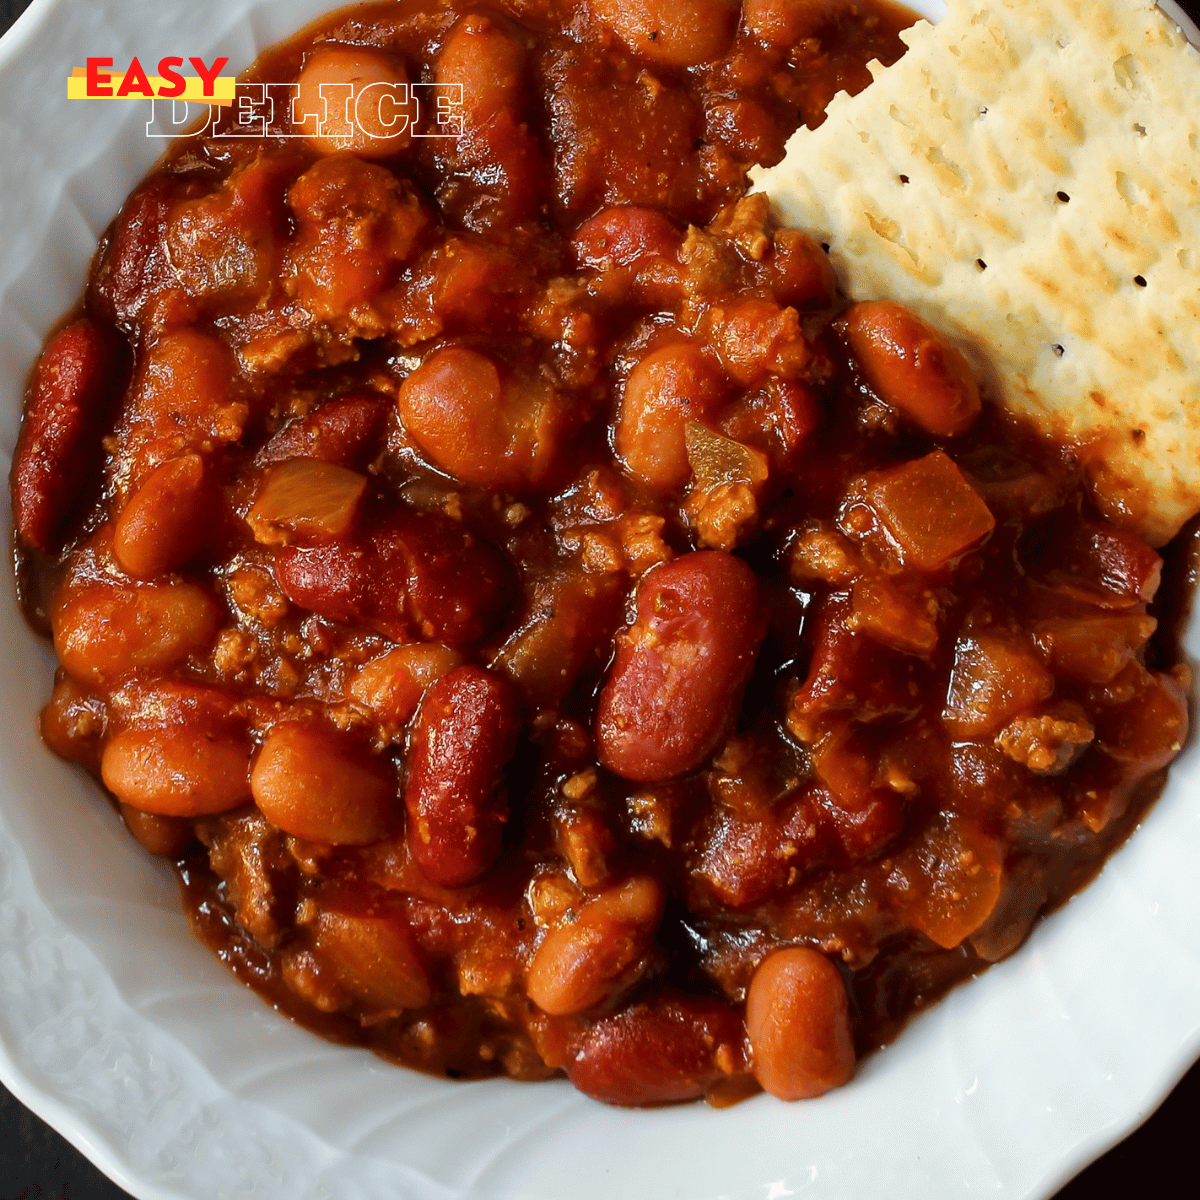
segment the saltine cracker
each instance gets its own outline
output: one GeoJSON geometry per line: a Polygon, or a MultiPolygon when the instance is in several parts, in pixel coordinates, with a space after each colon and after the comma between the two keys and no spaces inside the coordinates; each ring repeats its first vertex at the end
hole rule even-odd
{"type": "Polygon", "coordinates": [[[850,297],[899,299],[957,341],[971,360],[988,394],[1057,438],[1074,443],[1104,514],[1161,545],[1200,507],[1200,56],[1172,21],[1146,0],[951,0],[947,16],[934,27],[922,21],[902,35],[910,50],[890,69],[872,62],[873,83],[856,97],[835,96],[823,126],[794,134],[781,165],[754,173],[785,223],[808,229],[825,244],[850,297]]]}

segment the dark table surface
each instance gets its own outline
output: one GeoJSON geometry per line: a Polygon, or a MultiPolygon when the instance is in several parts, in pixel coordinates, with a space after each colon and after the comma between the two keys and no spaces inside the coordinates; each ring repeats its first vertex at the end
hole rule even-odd
{"type": "MultiPolygon", "coordinates": [[[[1175,1196],[1188,1195],[1190,1186],[1180,1182],[1194,1176],[1193,1139],[1200,1116],[1200,1063],[1187,1074],[1157,1112],[1143,1126],[1068,1184],[1054,1200],[1106,1200],[1112,1198],[1175,1196]]],[[[68,1143],[0,1086],[0,1200],[129,1200],[128,1194],[98,1171],[68,1143]]],[[[29,0],[0,0],[0,34],[23,12],[29,0]]],[[[1200,24],[1200,0],[1182,0],[1182,6],[1200,24]]]]}

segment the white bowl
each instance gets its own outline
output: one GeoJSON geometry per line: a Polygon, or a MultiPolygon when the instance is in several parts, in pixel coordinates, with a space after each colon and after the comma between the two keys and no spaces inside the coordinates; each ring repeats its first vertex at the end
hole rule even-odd
{"type": "MultiPolygon", "coordinates": [[[[1200,747],[1191,743],[1142,827],[1087,890],[1037,928],[1025,948],[923,1015],[890,1047],[868,1059],[850,1085],[817,1101],[787,1107],[764,1095],[720,1113],[699,1105],[644,1112],[615,1111],[587,1100],[566,1084],[449,1083],[387,1066],[365,1052],[332,1046],[288,1023],[244,988],[190,935],[171,873],[131,840],[89,779],[52,757],[38,742],[35,717],[49,690],[54,657],[7,602],[0,607],[0,702],[0,1074],[15,1094],[142,1200],[216,1200],[253,1195],[268,1200],[446,1200],[606,1200],[609,1196],[772,1200],[784,1196],[934,1198],[979,1191],[1032,1199],[1045,1196],[1148,1115],[1200,1051],[1200,804],[1200,747]]],[[[228,54],[233,70],[323,11],[327,0],[37,0],[0,43],[0,441],[8,459],[18,428],[21,386],[49,328],[79,294],[97,237],[162,147],[144,135],[147,103],[67,102],[62,79],[89,54],[156,61],[164,54],[228,54]]]]}

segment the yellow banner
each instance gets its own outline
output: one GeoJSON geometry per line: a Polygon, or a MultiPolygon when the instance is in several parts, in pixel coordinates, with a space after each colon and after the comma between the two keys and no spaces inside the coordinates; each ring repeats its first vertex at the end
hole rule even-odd
{"type": "MultiPolygon", "coordinates": [[[[111,95],[88,94],[86,72],[80,68],[74,68],[67,81],[69,99],[138,99],[151,98],[142,87],[140,78],[134,81],[134,90],[128,91],[124,96],[118,95],[124,78],[124,72],[101,70],[99,81],[102,86],[111,90],[111,95]]],[[[212,95],[205,95],[203,91],[204,83],[199,77],[183,76],[185,87],[181,94],[161,98],[230,106],[235,98],[236,76],[219,76],[214,79],[212,95]]],[[[162,77],[150,75],[145,78],[155,98],[159,98],[161,90],[172,91],[178,84],[162,77]]]]}

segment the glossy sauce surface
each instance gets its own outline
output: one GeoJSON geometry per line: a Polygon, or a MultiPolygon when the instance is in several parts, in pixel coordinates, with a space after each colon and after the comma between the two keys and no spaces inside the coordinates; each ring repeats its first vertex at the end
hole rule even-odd
{"type": "Polygon", "coordinates": [[[188,139],[134,192],[100,248],[82,310],[50,341],[34,374],[12,479],[27,612],[52,635],[62,667],[42,723],[47,745],[98,775],[145,846],[177,861],[196,931],[242,977],[297,1020],[408,1065],[457,1077],[567,1075],[588,1094],[618,1104],[737,1099],[760,1085],[785,1100],[820,1094],[945,988],[1017,948],[1038,914],[1084,883],[1128,830],[1187,734],[1186,673],[1161,615],[1180,607],[1186,547],[1169,550],[1169,608],[1156,601],[1164,563],[1152,549],[1094,514],[1070,451],[1038,440],[983,401],[958,350],[891,303],[844,305],[821,247],[801,231],[775,229],[762,197],[744,196],[748,164],[775,161],[798,120],[816,121],[833,90],[867,84],[866,60],[897,58],[906,15],[890,6],[769,0],[559,4],[515,1],[488,7],[404,2],[342,11],[261,59],[247,79],[299,82],[297,118],[332,87],[462,84],[461,138],[429,137],[431,116],[392,134],[381,104],[360,129],[304,127],[309,136],[188,139]]]}

